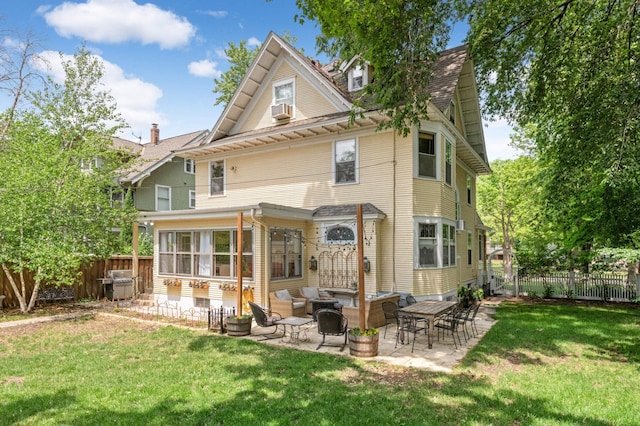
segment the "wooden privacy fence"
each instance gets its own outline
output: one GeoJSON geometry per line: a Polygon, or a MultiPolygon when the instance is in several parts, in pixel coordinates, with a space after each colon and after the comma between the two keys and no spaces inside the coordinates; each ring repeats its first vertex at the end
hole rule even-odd
{"type": "MultiPolygon", "coordinates": [[[[589,274],[573,272],[556,272],[539,276],[518,276],[518,293],[546,297],[553,297],[560,298],[564,297],[577,299],[628,302],[638,298],[638,288],[640,284],[640,276],[636,276],[630,279],[625,275],[606,273],[593,273],[589,274]]],[[[504,279],[504,290],[515,291],[515,281],[504,279]]]]}
{"type": "MultiPolygon", "coordinates": [[[[81,271],[79,281],[73,284],[75,296],[75,300],[86,299],[100,299],[104,296],[102,283],[98,279],[106,277],[108,270],[133,269],[133,261],[132,256],[124,256],[118,255],[106,260],[98,261],[84,267],[81,271]]],[[[139,291],[143,292],[145,288],[149,288],[153,286],[153,256],[141,256],[139,259],[139,291]]],[[[5,296],[3,307],[18,307],[19,303],[14,293],[9,280],[1,269],[0,272],[0,294],[5,296]]],[[[27,295],[30,296],[34,286],[33,275],[25,271],[26,287],[27,295]]],[[[20,289],[19,276],[14,273],[14,279],[20,289]]],[[[46,283],[41,284],[46,288],[46,283]]]]}

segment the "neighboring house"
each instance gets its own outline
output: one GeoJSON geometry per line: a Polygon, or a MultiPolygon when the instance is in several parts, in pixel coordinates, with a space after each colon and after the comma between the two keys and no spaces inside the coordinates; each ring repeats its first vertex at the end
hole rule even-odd
{"type": "Polygon", "coordinates": [[[476,214],[476,176],[489,173],[473,66],[465,47],[454,48],[441,53],[429,88],[432,98],[428,117],[405,138],[393,131],[376,131],[377,125],[386,118],[377,111],[367,111],[350,126],[349,117],[354,95],[371,80],[371,71],[354,61],[322,67],[302,55],[280,37],[270,33],[236,93],[203,143],[180,151],[177,155],[196,162],[196,209],[141,214],[138,220],[155,222],[154,289],[156,302],[179,301],[183,307],[225,305],[235,305],[236,293],[221,290],[227,284],[236,280],[236,241],[238,212],[243,212],[242,282],[254,288],[256,301],[268,306],[269,292],[287,288],[295,296],[299,287],[349,288],[357,281],[355,204],[364,204],[364,254],[369,265],[364,274],[366,297],[393,291],[413,294],[419,299],[454,299],[459,286],[484,281],[484,243],[486,230],[476,214]],[[190,281],[208,281],[208,288],[191,288],[190,281]],[[162,285],[181,282],[182,287],[162,285]]]}
{"type": "Polygon", "coordinates": [[[121,178],[120,182],[124,187],[132,189],[135,208],[140,211],[168,211],[195,208],[195,162],[191,159],[187,159],[175,156],[175,151],[192,146],[196,146],[208,135],[208,131],[202,130],[166,139],[160,139],[160,131],[157,124],[152,124],[150,142],[142,145],[130,142],[138,156],[138,160],[133,169],[129,174],[121,178]]]}

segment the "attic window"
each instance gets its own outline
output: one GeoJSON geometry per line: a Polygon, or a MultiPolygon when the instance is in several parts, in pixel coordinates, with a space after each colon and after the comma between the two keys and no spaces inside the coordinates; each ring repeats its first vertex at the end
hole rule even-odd
{"type": "Polygon", "coordinates": [[[366,81],[367,75],[366,69],[358,65],[356,65],[350,69],[348,77],[349,83],[349,91],[358,91],[363,89],[365,81],[366,81]]]}
{"type": "Polygon", "coordinates": [[[452,101],[450,104],[449,111],[449,118],[451,122],[451,123],[455,125],[455,121],[456,111],[455,105],[452,101]]]}

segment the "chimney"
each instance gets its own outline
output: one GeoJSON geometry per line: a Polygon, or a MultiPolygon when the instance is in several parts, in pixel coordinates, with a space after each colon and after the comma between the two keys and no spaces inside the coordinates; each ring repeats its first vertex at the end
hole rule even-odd
{"type": "Polygon", "coordinates": [[[157,124],[153,123],[155,124],[152,124],[151,133],[151,137],[150,141],[152,145],[157,145],[159,142],[159,137],[160,131],[157,124]]]}

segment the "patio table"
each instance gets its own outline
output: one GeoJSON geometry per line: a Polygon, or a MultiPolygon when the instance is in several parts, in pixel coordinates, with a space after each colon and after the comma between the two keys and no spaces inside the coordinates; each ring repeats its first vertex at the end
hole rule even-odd
{"type": "Polygon", "coordinates": [[[429,320],[428,335],[428,348],[431,349],[432,347],[434,332],[434,323],[436,318],[450,311],[453,307],[457,305],[457,301],[442,301],[426,300],[401,308],[400,310],[429,320]]]}
{"type": "Polygon", "coordinates": [[[302,341],[307,341],[308,339],[307,335],[308,327],[303,329],[301,327],[309,324],[313,322],[313,318],[293,317],[289,317],[276,321],[274,324],[283,325],[284,329],[284,334],[281,340],[286,343],[299,344],[300,340],[300,333],[303,333],[302,341]],[[288,340],[287,339],[287,325],[290,329],[288,340]]]}

